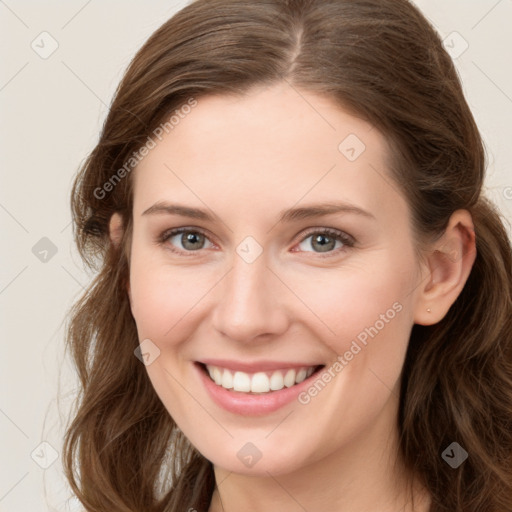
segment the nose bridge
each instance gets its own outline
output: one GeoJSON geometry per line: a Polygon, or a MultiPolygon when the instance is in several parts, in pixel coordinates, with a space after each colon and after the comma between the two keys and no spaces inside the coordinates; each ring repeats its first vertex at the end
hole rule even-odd
{"type": "Polygon", "coordinates": [[[286,327],[286,317],[284,309],[280,305],[280,299],[282,291],[278,290],[279,281],[268,267],[269,263],[264,252],[260,254],[253,260],[241,251],[240,246],[233,256],[231,269],[222,281],[214,316],[214,323],[217,330],[236,340],[243,341],[250,340],[261,334],[276,334],[286,327]]]}

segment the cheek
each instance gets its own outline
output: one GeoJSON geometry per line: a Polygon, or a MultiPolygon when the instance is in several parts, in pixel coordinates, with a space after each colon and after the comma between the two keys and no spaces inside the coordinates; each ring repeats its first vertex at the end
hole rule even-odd
{"type": "Polygon", "coordinates": [[[200,274],[196,271],[174,265],[166,265],[159,261],[155,261],[150,258],[144,259],[142,252],[139,256],[135,254],[133,258],[130,273],[130,280],[132,312],[137,324],[139,336],[157,339],[165,339],[169,334],[170,330],[174,329],[188,315],[193,312],[194,308],[204,299],[205,293],[214,285],[214,275],[209,285],[208,275],[204,272],[200,274]]]}
{"type": "Polygon", "coordinates": [[[317,279],[300,281],[294,291],[307,307],[304,318],[306,324],[319,326],[315,331],[322,342],[330,347],[336,355],[345,356],[346,361],[359,360],[356,364],[350,366],[368,365],[378,360],[379,365],[385,365],[385,361],[395,361],[399,366],[406,351],[412,325],[411,290],[413,275],[409,260],[403,258],[399,261],[392,255],[384,255],[382,260],[373,262],[371,271],[366,267],[347,266],[340,270],[319,275],[317,279]]]}
{"type": "Polygon", "coordinates": [[[348,272],[338,277],[330,275],[324,278],[315,280],[314,283],[304,283],[300,290],[297,294],[308,308],[312,317],[314,313],[331,335],[353,337],[370,325],[378,321],[383,314],[393,320],[397,309],[402,309],[406,286],[393,280],[391,276],[378,280],[373,276],[362,273],[350,274],[348,272]]]}

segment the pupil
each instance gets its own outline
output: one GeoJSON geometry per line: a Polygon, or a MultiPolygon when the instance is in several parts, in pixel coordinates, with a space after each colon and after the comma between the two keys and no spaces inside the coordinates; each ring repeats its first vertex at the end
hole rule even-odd
{"type": "Polygon", "coordinates": [[[321,248],[320,252],[326,252],[330,249],[332,249],[335,247],[329,247],[334,241],[334,240],[324,235],[319,235],[314,238],[314,241],[320,244],[320,248],[321,248]],[[327,240],[327,242],[324,241],[327,240]]]}
{"type": "Polygon", "coordinates": [[[187,243],[191,245],[188,246],[188,248],[194,249],[198,249],[197,244],[193,245],[195,244],[193,243],[198,241],[198,237],[202,236],[201,235],[197,233],[187,233],[183,235],[182,240],[183,246],[187,248],[187,243]]]}

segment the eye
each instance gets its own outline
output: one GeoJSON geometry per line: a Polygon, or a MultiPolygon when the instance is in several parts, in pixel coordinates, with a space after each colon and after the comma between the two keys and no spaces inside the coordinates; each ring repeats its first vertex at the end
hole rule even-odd
{"type": "MultiPolygon", "coordinates": [[[[318,253],[323,257],[327,257],[340,252],[347,250],[355,245],[355,240],[350,236],[341,231],[329,228],[317,229],[311,230],[301,241],[298,245],[300,251],[307,252],[314,252],[318,253]],[[341,244],[341,247],[336,247],[336,244],[341,244]],[[311,238],[310,243],[305,241],[311,238]],[[313,251],[307,249],[312,247],[313,251]],[[326,253],[325,256],[319,253],[326,253]]],[[[167,247],[173,252],[185,255],[189,255],[202,249],[214,247],[214,245],[202,230],[183,227],[166,231],[161,234],[158,238],[158,243],[167,247]]],[[[294,249],[293,252],[299,252],[294,249]]]]}
{"type": "Polygon", "coordinates": [[[164,232],[159,238],[159,242],[162,244],[169,245],[173,252],[182,253],[198,251],[205,248],[205,242],[207,241],[213,246],[205,234],[201,231],[189,228],[180,228],[164,232]],[[178,245],[178,249],[175,249],[176,245],[178,245]],[[179,246],[181,243],[181,249],[179,246]]]}
{"type": "MultiPolygon", "coordinates": [[[[343,251],[354,246],[355,242],[352,237],[340,231],[328,228],[325,228],[320,230],[310,231],[302,240],[298,246],[301,251],[309,252],[328,253],[334,253],[336,254],[341,251],[335,251],[337,242],[343,246],[337,248],[343,251]],[[313,249],[313,251],[307,251],[308,247],[313,249]],[[309,239],[311,239],[309,243],[305,243],[309,239]]],[[[332,254],[326,254],[326,256],[330,256],[332,254]]]]}

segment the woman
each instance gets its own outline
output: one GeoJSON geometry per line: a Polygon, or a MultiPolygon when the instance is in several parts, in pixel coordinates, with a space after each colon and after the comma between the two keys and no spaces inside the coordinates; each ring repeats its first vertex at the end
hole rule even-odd
{"type": "Polygon", "coordinates": [[[496,511],[512,511],[512,249],[498,211],[481,193],[485,175],[485,151],[453,64],[436,32],[416,8],[405,0],[305,0],[299,1],[195,0],[156,31],[136,55],[118,89],[98,143],[75,180],[72,199],[77,244],[83,259],[100,272],[72,312],[68,341],[83,387],[76,414],[65,436],[64,463],[70,484],[87,511],[233,511],[237,510],[496,511]]]}

